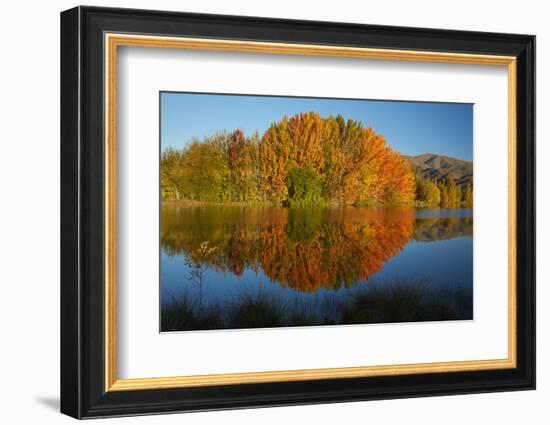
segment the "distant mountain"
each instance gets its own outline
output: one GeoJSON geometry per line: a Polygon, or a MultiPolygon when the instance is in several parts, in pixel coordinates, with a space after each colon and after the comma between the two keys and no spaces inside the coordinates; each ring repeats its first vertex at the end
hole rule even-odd
{"type": "Polygon", "coordinates": [[[454,180],[456,184],[462,187],[473,181],[473,161],[462,160],[447,156],[427,153],[416,156],[404,156],[412,169],[417,175],[436,182],[440,182],[448,176],[454,180]]]}

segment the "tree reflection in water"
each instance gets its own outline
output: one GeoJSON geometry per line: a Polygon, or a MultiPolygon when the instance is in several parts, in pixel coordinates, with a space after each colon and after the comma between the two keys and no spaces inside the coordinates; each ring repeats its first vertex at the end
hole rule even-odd
{"type": "MultiPolygon", "coordinates": [[[[472,235],[473,217],[418,218],[414,208],[367,208],[343,207],[339,208],[293,209],[273,207],[252,207],[218,206],[190,207],[163,205],[161,221],[161,248],[169,256],[180,256],[187,262],[219,272],[240,276],[248,269],[257,273],[261,270],[272,282],[301,294],[314,294],[321,289],[331,291],[366,281],[381,270],[390,259],[400,253],[409,241],[429,242],[472,235]],[[203,248],[205,241],[212,249],[208,256],[204,256],[203,248]]],[[[200,316],[178,321],[174,311],[194,310],[188,301],[177,300],[169,306],[163,307],[163,330],[258,327],[334,323],[368,323],[384,321],[437,320],[471,318],[471,291],[461,295],[461,308],[435,306],[436,299],[456,302],[458,296],[444,296],[431,294],[429,288],[418,285],[414,290],[407,290],[388,289],[384,294],[380,287],[368,295],[364,293],[343,305],[337,307],[338,313],[324,320],[297,316],[295,312],[279,312],[266,297],[242,297],[225,319],[216,316],[215,306],[210,308],[206,323],[200,316]],[[400,310],[395,306],[408,303],[410,308],[400,310]],[[377,304],[377,309],[364,307],[377,304]]]]}

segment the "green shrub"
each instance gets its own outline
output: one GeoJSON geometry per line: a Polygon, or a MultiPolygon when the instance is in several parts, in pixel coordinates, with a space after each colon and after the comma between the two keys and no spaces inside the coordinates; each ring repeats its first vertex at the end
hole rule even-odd
{"type": "Polygon", "coordinates": [[[297,207],[309,206],[323,203],[324,201],[322,194],[323,185],[320,179],[310,167],[296,167],[290,169],[287,174],[286,182],[288,190],[288,201],[290,206],[297,207]]]}

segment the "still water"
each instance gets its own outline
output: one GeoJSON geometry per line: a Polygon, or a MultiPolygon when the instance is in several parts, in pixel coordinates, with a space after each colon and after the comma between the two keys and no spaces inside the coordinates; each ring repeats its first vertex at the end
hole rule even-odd
{"type": "Polygon", "coordinates": [[[163,331],[335,324],[403,322],[438,320],[464,320],[472,318],[473,292],[473,217],[471,209],[430,209],[353,207],[298,209],[266,207],[205,206],[195,207],[162,205],[161,219],[161,306],[163,331]]]}

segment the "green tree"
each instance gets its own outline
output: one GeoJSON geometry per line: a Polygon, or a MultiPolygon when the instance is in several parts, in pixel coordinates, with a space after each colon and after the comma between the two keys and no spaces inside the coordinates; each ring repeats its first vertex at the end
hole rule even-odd
{"type": "Polygon", "coordinates": [[[320,179],[310,167],[294,167],[289,170],[287,174],[286,182],[288,189],[288,201],[291,206],[305,206],[318,204],[323,202],[322,191],[323,188],[320,179]]]}

